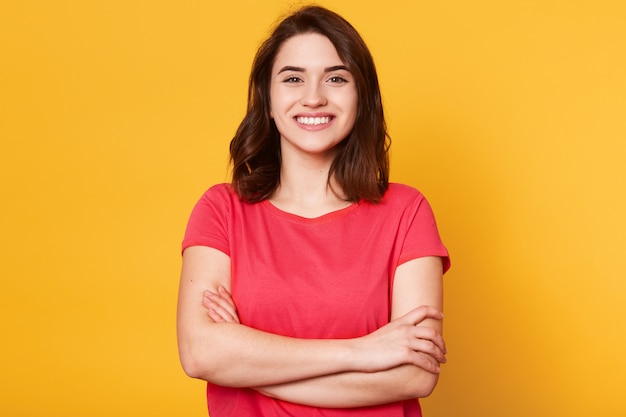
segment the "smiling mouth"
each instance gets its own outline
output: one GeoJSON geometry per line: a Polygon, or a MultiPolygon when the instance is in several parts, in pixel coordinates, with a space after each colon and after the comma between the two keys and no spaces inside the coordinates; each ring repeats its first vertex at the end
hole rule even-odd
{"type": "Polygon", "coordinates": [[[306,125],[314,126],[318,125],[327,124],[331,121],[331,117],[327,116],[325,117],[296,117],[296,121],[301,124],[306,125]]]}

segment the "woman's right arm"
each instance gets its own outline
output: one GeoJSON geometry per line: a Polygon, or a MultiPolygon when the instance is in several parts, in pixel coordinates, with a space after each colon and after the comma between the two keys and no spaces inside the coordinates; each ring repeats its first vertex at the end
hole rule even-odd
{"type": "Polygon", "coordinates": [[[217,292],[220,285],[230,291],[230,258],[223,253],[210,247],[194,246],[184,250],[178,302],[177,327],[180,359],[185,372],[192,377],[202,379],[219,385],[235,387],[249,387],[268,386],[350,371],[375,372],[410,363],[423,366],[423,356],[418,354],[420,340],[416,332],[415,324],[427,317],[438,318],[439,312],[434,309],[423,309],[407,317],[404,322],[397,322],[363,338],[342,340],[316,340],[291,338],[260,331],[237,323],[217,323],[210,319],[202,304],[203,294],[207,290],[217,292]]]}

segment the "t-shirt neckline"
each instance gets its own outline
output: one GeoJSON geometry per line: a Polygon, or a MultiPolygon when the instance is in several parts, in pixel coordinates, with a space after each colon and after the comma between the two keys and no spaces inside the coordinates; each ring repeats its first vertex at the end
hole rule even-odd
{"type": "Polygon", "coordinates": [[[318,224],[323,223],[344,217],[352,212],[360,206],[360,202],[353,203],[343,208],[329,212],[320,216],[311,218],[302,216],[282,210],[266,199],[261,202],[264,208],[268,209],[272,214],[289,221],[302,224],[318,224]]]}

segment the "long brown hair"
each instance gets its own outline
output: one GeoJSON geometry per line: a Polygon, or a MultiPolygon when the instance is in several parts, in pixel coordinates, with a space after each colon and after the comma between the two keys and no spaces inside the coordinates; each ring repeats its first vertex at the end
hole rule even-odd
{"type": "Polygon", "coordinates": [[[251,202],[257,202],[270,197],[280,183],[281,154],[280,135],[270,114],[270,87],[271,71],[277,54],[284,41],[299,34],[316,33],[327,37],[335,47],[340,58],[353,76],[358,95],[356,120],[352,131],[338,146],[338,153],[330,168],[329,179],[333,176],[343,192],[343,198],[354,202],[362,199],[378,203],[388,186],[389,172],[388,150],[390,142],[385,121],[378,79],[373,59],[363,40],[350,23],[332,11],[316,6],[310,6],[300,9],[280,22],[271,35],[260,47],[255,57],[249,79],[247,112],[230,144],[231,160],[233,164],[232,185],[241,199],[251,202]]]}

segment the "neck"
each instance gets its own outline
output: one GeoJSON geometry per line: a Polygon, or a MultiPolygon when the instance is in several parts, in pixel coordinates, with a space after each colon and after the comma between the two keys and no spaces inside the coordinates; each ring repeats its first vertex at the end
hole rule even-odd
{"type": "Polygon", "coordinates": [[[350,203],[341,198],[342,193],[341,187],[328,177],[331,161],[283,161],[281,168],[280,185],[270,198],[271,202],[282,210],[305,217],[316,217],[347,207],[350,203]]]}

